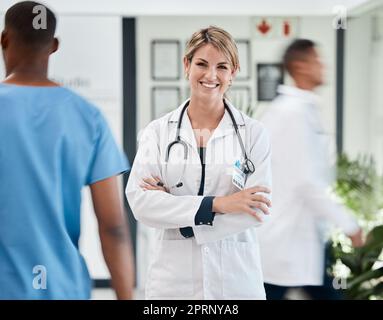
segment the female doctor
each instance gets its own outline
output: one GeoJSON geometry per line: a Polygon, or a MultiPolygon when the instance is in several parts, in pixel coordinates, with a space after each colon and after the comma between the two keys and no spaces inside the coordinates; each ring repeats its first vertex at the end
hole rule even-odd
{"type": "Polygon", "coordinates": [[[190,85],[191,97],[174,111],[150,123],[141,135],[138,149],[126,190],[126,195],[136,220],[157,229],[156,250],[149,267],[146,288],[146,299],[265,299],[258,245],[255,227],[261,224],[270,206],[270,186],[271,182],[269,137],[261,124],[237,110],[224,96],[239,68],[238,52],[234,41],[230,34],[217,27],[209,27],[194,33],[188,43],[184,60],[184,69],[190,85]]]}

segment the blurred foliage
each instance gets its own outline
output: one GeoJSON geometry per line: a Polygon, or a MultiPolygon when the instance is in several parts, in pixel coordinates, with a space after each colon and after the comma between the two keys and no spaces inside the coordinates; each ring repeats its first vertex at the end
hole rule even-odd
{"type": "Polygon", "coordinates": [[[366,221],[375,220],[377,212],[383,208],[383,199],[382,192],[383,188],[382,177],[377,174],[374,161],[372,157],[362,156],[357,157],[355,160],[350,160],[344,153],[338,157],[337,164],[337,178],[334,190],[337,195],[343,200],[344,204],[354,212],[358,218],[366,221]]]}
{"type": "MultiPolygon", "coordinates": [[[[228,95],[228,97],[232,104],[238,109],[250,117],[253,117],[256,107],[252,105],[251,101],[248,101],[249,97],[243,94],[243,92],[239,91],[235,91],[229,90],[228,95]]],[[[244,88],[244,92],[246,91],[244,88]]]]}
{"type": "Polygon", "coordinates": [[[383,178],[377,173],[375,164],[372,157],[363,156],[359,156],[354,160],[350,160],[344,153],[338,157],[337,164],[337,179],[334,188],[335,193],[349,209],[351,209],[366,234],[366,242],[362,248],[352,248],[350,240],[344,235],[339,232],[335,232],[332,237],[332,259],[330,271],[333,276],[345,278],[347,286],[344,292],[347,299],[383,299],[383,262],[382,258],[383,244],[383,178]]]}

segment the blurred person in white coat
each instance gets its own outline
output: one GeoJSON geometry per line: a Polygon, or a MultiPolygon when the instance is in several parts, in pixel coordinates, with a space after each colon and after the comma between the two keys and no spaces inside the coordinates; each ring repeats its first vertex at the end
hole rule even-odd
{"type": "Polygon", "coordinates": [[[273,152],[272,160],[273,186],[273,215],[267,223],[259,229],[259,235],[262,261],[267,299],[282,299],[290,287],[303,287],[306,293],[313,299],[341,299],[341,293],[333,288],[331,278],[326,275],[325,265],[326,257],[325,251],[326,239],[325,225],[329,223],[338,227],[351,239],[354,246],[360,246],[362,242],[362,233],[356,221],[343,206],[332,200],[328,193],[332,175],[328,139],[321,124],[318,98],[313,90],[323,83],[323,67],[315,45],[311,40],[297,39],[292,42],[285,52],[283,59],[284,67],[293,79],[295,86],[282,86],[278,88],[279,94],[260,119],[269,131],[273,152]]]}
{"type": "Polygon", "coordinates": [[[127,199],[137,220],[148,226],[156,228],[156,248],[149,267],[146,285],[146,299],[265,299],[257,236],[255,226],[260,225],[270,205],[269,192],[271,181],[270,145],[267,133],[262,125],[239,111],[224,97],[239,67],[238,52],[234,41],[230,34],[218,27],[209,27],[195,32],[188,43],[184,59],[184,67],[190,86],[191,97],[174,111],[150,123],[141,136],[138,150],[132,169],[126,190],[127,199]]]}

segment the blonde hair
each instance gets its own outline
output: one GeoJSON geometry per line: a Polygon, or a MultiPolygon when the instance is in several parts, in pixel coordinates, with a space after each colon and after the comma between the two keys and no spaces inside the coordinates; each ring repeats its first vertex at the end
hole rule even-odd
{"type": "Polygon", "coordinates": [[[185,56],[188,61],[191,62],[196,51],[203,46],[207,44],[211,44],[212,45],[221,52],[222,52],[228,61],[233,71],[239,71],[240,67],[238,54],[238,50],[235,42],[233,38],[229,33],[222,29],[218,27],[214,26],[210,26],[199,30],[193,34],[187,44],[185,52],[185,56]]]}

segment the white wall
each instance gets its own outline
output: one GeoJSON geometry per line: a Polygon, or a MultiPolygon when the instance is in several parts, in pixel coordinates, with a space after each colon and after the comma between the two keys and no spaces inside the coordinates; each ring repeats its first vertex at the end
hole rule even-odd
{"type": "MultiPolygon", "coordinates": [[[[341,5],[349,9],[368,1],[369,0],[323,0],[319,1],[311,0],[270,0],[266,1],[262,0],[236,0],[235,2],[231,0],[165,0],[160,1],[156,0],[66,0],[43,0],[45,4],[51,7],[57,12],[72,15],[74,14],[87,15],[91,14],[96,15],[134,16],[151,15],[173,15],[177,16],[198,15],[210,16],[213,11],[215,15],[239,15],[243,16],[256,15],[331,15],[334,6],[341,5]]],[[[6,9],[19,0],[1,0],[0,5],[0,12],[6,9]]]]}
{"type": "Polygon", "coordinates": [[[373,34],[375,33],[376,36],[373,35],[373,40],[371,50],[372,51],[371,58],[371,68],[370,66],[371,74],[371,100],[370,106],[371,110],[370,117],[370,135],[369,139],[371,140],[370,147],[371,152],[376,160],[378,169],[381,174],[383,174],[383,100],[383,93],[382,89],[383,79],[383,9],[382,7],[381,14],[378,19],[378,24],[374,25],[379,29],[374,29],[373,34]]]}
{"type": "Polygon", "coordinates": [[[366,153],[370,151],[369,130],[370,98],[369,90],[371,80],[370,76],[371,62],[370,56],[371,44],[371,29],[372,27],[370,14],[365,16],[350,19],[347,24],[345,55],[345,72],[344,95],[344,150],[353,157],[359,153],[366,153]]]}
{"type": "Polygon", "coordinates": [[[383,173],[383,131],[382,127],[383,119],[383,94],[382,90],[383,76],[383,6],[379,9],[375,8],[374,10],[348,20],[346,37],[345,84],[344,137],[344,150],[353,157],[359,154],[369,154],[373,156],[377,162],[378,170],[383,173]]]}

